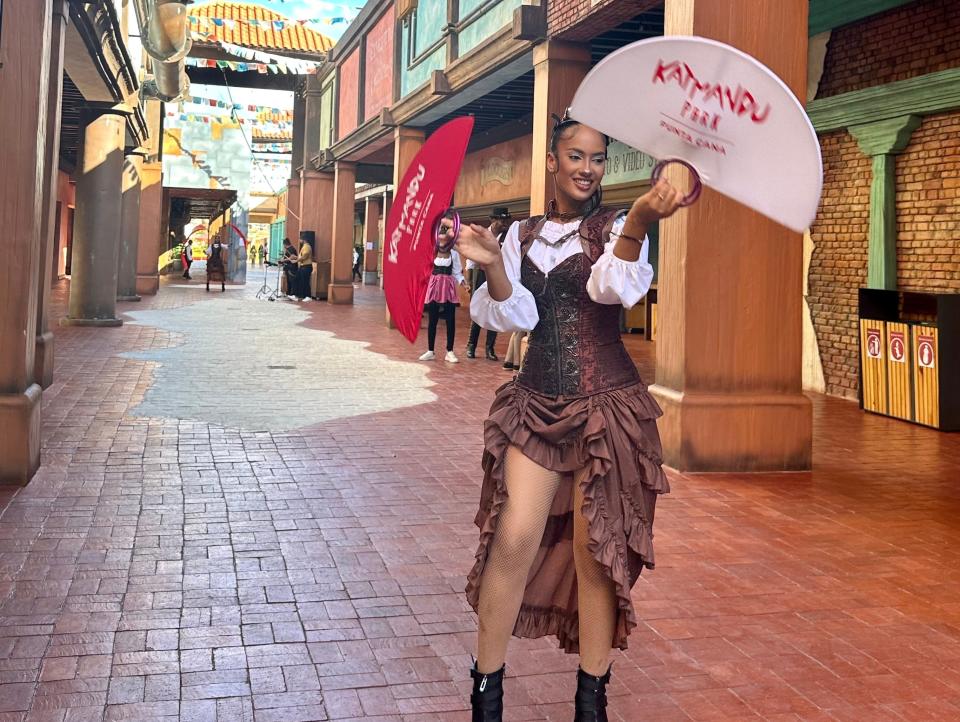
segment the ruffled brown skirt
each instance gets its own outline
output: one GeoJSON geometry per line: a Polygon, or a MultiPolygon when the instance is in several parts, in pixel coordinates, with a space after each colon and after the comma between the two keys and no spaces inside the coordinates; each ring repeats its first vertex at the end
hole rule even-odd
{"type": "Polygon", "coordinates": [[[576,571],[573,554],[573,474],[582,469],[583,514],[589,525],[588,549],[614,583],[618,603],[613,647],[626,650],[628,634],[637,623],[630,592],[644,567],[654,568],[653,525],[657,495],[669,492],[669,484],[661,467],[662,453],[656,422],[662,411],[642,383],[586,397],[570,399],[545,397],[511,381],[498,389],[485,426],[484,477],[479,511],[475,521],[481,532],[475,565],[468,576],[466,591],[468,601],[477,611],[483,570],[497,527],[497,519],[508,497],[504,479],[504,461],[509,445],[517,446],[525,456],[545,468],[565,475],[554,499],[542,542],[529,574],[519,615],[512,634],[531,639],[553,634],[567,653],[579,653],[579,624],[576,571]]]}

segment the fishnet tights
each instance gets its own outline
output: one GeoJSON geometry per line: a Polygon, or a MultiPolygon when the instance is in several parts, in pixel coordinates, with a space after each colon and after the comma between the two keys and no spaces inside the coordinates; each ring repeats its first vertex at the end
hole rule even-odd
{"type": "MultiPolygon", "coordinates": [[[[520,609],[528,573],[539,548],[554,497],[563,478],[561,474],[543,468],[522,454],[517,447],[509,447],[505,459],[505,481],[509,498],[499,516],[496,532],[482,576],[479,599],[478,671],[491,674],[504,664],[508,643],[520,609]]],[[[574,481],[574,556],[576,571],[579,614],[579,634],[581,665],[585,672],[598,676],[605,674],[614,632],[616,605],[615,586],[587,549],[588,524],[580,512],[583,500],[578,481],[581,476],[578,472],[574,481]]]]}

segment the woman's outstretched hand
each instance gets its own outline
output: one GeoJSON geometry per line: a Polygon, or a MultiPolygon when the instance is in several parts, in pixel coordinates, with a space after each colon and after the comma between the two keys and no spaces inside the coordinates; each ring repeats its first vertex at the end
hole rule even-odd
{"type": "Polygon", "coordinates": [[[501,258],[501,251],[498,241],[489,229],[476,224],[461,226],[457,249],[462,256],[484,267],[494,264],[501,258]]]}
{"type": "Polygon", "coordinates": [[[636,262],[641,254],[642,242],[646,235],[649,225],[670,216],[679,208],[684,196],[665,179],[661,178],[648,192],[636,199],[627,215],[620,237],[614,248],[614,255],[629,262],[636,262]]]}
{"type": "Polygon", "coordinates": [[[648,225],[661,219],[669,217],[679,208],[684,196],[682,192],[672,186],[665,178],[661,178],[648,192],[636,199],[631,208],[628,215],[641,224],[648,225]]]}

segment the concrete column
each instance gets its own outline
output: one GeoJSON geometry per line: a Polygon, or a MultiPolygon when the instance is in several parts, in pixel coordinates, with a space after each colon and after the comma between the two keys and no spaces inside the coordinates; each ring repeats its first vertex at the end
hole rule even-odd
{"type": "Polygon", "coordinates": [[[913,115],[906,115],[870,123],[848,127],[849,131],[857,140],[862,151],[872,157],[872,175],[870,201],[868,269],[867,287],[876,289],[897,290],[897,264],[896,241],[897,236],[896,209],[895,155],[900,154],[906,147],[914,130],[921,124],[921,117],[913,115]]]}
{"type": "Polygon", "coordinates": [[[575,92],[591,67],[591,56],[589,44],[572,43],[556,40],[550,40],[534,47],[533,54],[534,76],[534,95],[530,197],[530,213],[536,215],[545,212],[548,203],[554,196],[554,183],[546,168],[546,154],[549,149],[550,136],[554,123],[551,113],[561,116],[572,101],[575,92]]]}
{"type": "Polygon", "coordinates": [[[139,169],[140,177],[140,199],[138,241],[136,260],[136,295],[155,295],[159,289],[158,258],[166,249],[166,228],[168,220],[164,215],[164,198],[162,183],[162,162],[159,155],[161,145],[163,104],[157,101],[147,100],[144,105],[149,131],[147,146],[147,155],[139,169]]]}
{"type": "MultiPolygon", "coordinates": [[[[657,363],[656,385],[650,388],[665,411],[659,424],[666,464],[684,471],[762,471],[810,469],[812,449],[812,417],[810,401],[802,394],[802,245],[801,236],[704,187],[700,201],[660,224],[657,363]]],[[[667,0],[665,6],[665,34],[696,35],[720,40],[753,55],[777,73],[798,97],[804,97],[806,81],[808,0],[727,0],[667,0]]],[[[696,72],[709,74],[709,67],[696,72]]]]}
{"type": "Polygon", "coordinates": [[[121,188],[124,157],[125,117],[121,114],[108,112],[86,117],[81,134],[80,164],[77,170],[77,205],[75,219],[73,259],[68,318],[62,320],[63,325],[104,326],[117,326],[123,323],[116,316],[117,272],[121,218],[121,188]]]}
{"type": "Polygon", "coordinates": [[[124,160],[121,191],[121,214],[120,243],[118,257],[118,276],[117,301],[140,301],[141,297],[136,293],[136,274],[139,239],[141,180],[140,171],[143,165],[143,158],[137,155],[130,155],[124,160]]]}
{"type": "Polygon", "coordinates": [[[333,234],[331,266],[332,278],[328,290],[328,302],[335,304],[353,304],[352,261],[354,233],[356,168],[354,162],[336,161],[335,168],[333,214],[333,234]]]}
{"type": "MultiPolygon", "coordinates": [[[[422,129],[403,126],[397,126],[394,132],[394,165],[393,186],[394,190],[399,186],[404,174],[415,156],[422,147],[425,141],[425,134],[422,129]]],[[[395,328],[388,309],[385,309],[385,320],[388,328],[395,328]]],[[[385,204],[384,210],[385,218],[389,218],[389,210],[385,204]]]]}
{"type": "Polygon", "coordinates": [[[296,244],[298,243],[300,226],[301,202],[301,181],[299,177],[288,179],[287,189],[286,212],[285,236],[296,244]]]}
{"type": "Polygon", "coordinates": [[[137,295],[155,295],[159,289],[158,258],[165,250],[165,233],[166,223],[163,216],[162,162],[143,163],[140,172],[140,190],[138,248],[136,259],[136,282],[135,291],[137,295]]]}
{"type": "Polygon", "coordinates": [[[364,231],[363,237],[364,249],[363,281],[364,285],[376,285],[378,281],[378,265],[380,241],[379,225],[380,217],[380,200],[375,198],[367,198],[365,206],[364,231]]]}
{"type": "Polygon", "coordinates": [[[50,2],[8,2],[3,5],[3,24],[0,36],[0,138],[0,252],[0,368],[0,484],[26,485],[40,465],[40,403],[42,391],[35,379],[35,358],[37,339],[38,298],[40,285],[41,227],[46,209],[43,197],[48,182],[45,161],[52,25],[50,2]]]}
{"type": "Polygon", "coordinates": [[[35,358],[35,380],[45,389],[52,385],[54,361],[54,339],[49,327],[48,311],[51,285],[56,273],[55,243],[56,215],[58,194],[59,145],[65,34],[69,15],[69,8],[65,0],[54,0],[51,30],[50,66],[48,79],[44,160],[43,212],[40,233],[39,297],[37,307],[36,349],[35,358]]]}

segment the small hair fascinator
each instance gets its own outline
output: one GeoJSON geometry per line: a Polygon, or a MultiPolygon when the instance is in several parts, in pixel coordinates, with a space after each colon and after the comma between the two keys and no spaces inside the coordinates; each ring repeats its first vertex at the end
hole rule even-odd
{"type": "Polygon", "coordinates": [[[551,113],[551,116],[554,121],[554,128],[555,130],[568,123],[575,122],[570,114],[570,107],[566,108],[562,117],[555,113],[551,113]]]}

